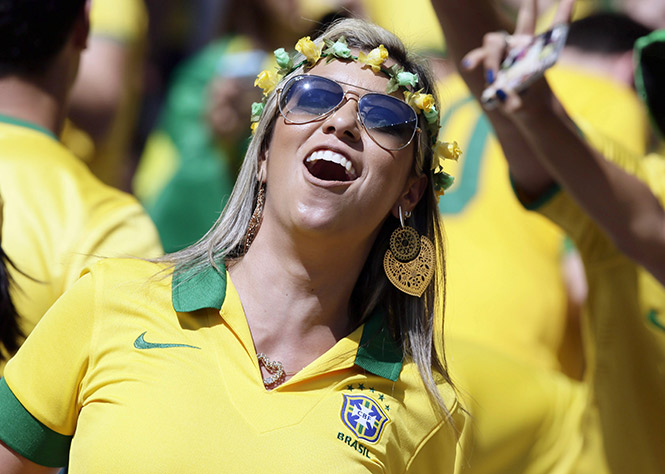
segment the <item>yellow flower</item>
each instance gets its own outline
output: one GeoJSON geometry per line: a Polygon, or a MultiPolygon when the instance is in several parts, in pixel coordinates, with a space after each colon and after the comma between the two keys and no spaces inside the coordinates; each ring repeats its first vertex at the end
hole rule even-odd
{"type": "Polygon", "coordinates": [[[371,67],[374,72],[378,72],[381,70],[381,66],[388,58],[389,54],[386,48],[381,44],[376,48],[371,51],[366,55],[363,51],[359,52],[358,61],[371,67]]]}
{"type": "Polygon", "coordinates": [[[255,133],[257,128],[259,124],[258,120],[257,122],[252,122],[251,125],[251,131],[253,135],[255,133]]]}
{"type": "Polygon", "coordinates": [[[259,87],[263,89],[264,96],[268,96],[275,88],[279,81],[279,76],[276,71],[265,70],[259,73],[254,83],[254,85],[259,87]]]}
{"type": "Polygon", "coordinates": [[[435,101],[434,97],[430,94],[424,94],[417,92],[412,93],[406,90],[404,93],[407,103],[413,107],[421,110],[427,113],[431,112],[435,107],[435,101]]]}
{"type": "Polygon", "coordinates": [[[314,65],[320,58],[323,45],[317,46],[308,36],[300,39],[297,43],[295,47],[296,50],[301,53],[305,56],[310,65],[314,65]]]}
{"type": "Polygon", "coordinates": [[[435,170],[438,168],[442,167],[443,160],[448,159],[452,160],[457,161],[462,152],[456,141],[450,142],[443,142],[437,141],[437,142],[434,148],[434,158],[432,162],[432,169],[435,170]]]}

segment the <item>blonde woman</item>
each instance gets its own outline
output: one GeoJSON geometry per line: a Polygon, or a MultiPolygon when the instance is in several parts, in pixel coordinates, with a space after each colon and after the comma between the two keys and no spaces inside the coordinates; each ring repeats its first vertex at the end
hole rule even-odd
{"type": "Polygon", "coordinates": [[[198,244],[156,262],[111,259],[94,267],[53,308],[9,365],[0,388],[0,437],[5,444],[0,461],[9,473],[69,464],[69,472],[389,472],[446,473],[454,469],[457,438],[465,422],[447,374],[442,344],[444,259],[441,227],[435,203],[450,178],[441,172],[438,159],[458,153],[454,146],[436,142],[439,118],[428,72],[391,33],[364,22],[349,19],[333,26],[317,40],[301,39],[296,56],[277,50],[280,72],[268,71],[258,79],[267,99],[252,109],[257,126],[233,194],[218,222],[198,244]]]}

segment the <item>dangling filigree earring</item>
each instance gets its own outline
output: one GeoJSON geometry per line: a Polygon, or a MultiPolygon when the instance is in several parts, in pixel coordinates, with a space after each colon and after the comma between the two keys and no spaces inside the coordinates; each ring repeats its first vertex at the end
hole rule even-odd
{"type": "Polygon", "coordinates": [[[262,182],[259,188],[256,205],[251,218],[244,241],[243,249],[243,253],[246,254],[257,234],[261,224],[263,215],[263,210],[265,202],[265,191],[266,187],[265,182],[262,182]]]}
{"type": "MultiPolygon", "coordinates": [[[[413,227],[405,226],[401,206],[398,209],[400,221],[400,227],[393,232],[390,238],[390,246],[384,257],[384,270],[391,283],[402,292],[418,297],[422,296],[432,279],[434,272],[434,246],[426,236],[420,235],[413,227]]],[[[406,218],[410,217],[411,213],[407,211],[406,218]]]]}

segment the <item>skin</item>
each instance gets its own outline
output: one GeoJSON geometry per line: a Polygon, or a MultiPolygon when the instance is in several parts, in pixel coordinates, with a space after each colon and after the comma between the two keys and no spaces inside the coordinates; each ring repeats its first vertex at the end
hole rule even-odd
{"type": "Polygon", "coordinates": [[[256,350],[284,363],[287,374],[293,374],[320,356],[350,331],[348,309],[351,293],[380,227],[390,214],[397,215],[398,205],[405,211],[414,208],[425,190],[427,178],[413,175],[414,143],[401,151],[386,151],[374,143],[357,120],[357,98],[369,90],[384,93],[388,78],[364,68],[357,62],[334,61],[312,67],[311,73],[357,85],[363,89],[346,86],[348,101],[334,113],[322,120],[302,125],[288,124],[278,115],[271,142],[261,164],[261,174],[268,187],[261,229],[244,259],[228,269],[240,296],[254,340],[256,350]],[[350,182],[322,181],[310,174],[303,162],[314,150],[329,149],[342,154],[352,162],[358,177],[350,182]]]}

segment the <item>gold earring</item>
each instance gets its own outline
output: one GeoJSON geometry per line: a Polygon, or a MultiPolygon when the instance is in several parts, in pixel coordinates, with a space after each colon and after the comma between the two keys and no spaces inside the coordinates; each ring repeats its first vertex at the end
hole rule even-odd
{"type": "MultiPolygon", "coordinates": [[[[415,229],[404,224],[401,205],[398,209],[400,221],[400,227],[393,232],[390,238],[390,245],[384,257],[384,270],[390,282],[399,290],[410,295],[420,297],[425,291],[432,279],[434,272],[434,247],[431,241],[424,235],[419,235],[415,229]]],[[[411,213],[407,211],[406,216],[410,217],[411,213]]]]}
{"type": "Polygon", "coordinates": [[[257,234],[261,224],[263,215],[263,210],[265,202],[265,189],[266,187],[265,182],[262,182],[259,188],[256,205],[250,220],[247,232],[245,236],[243,248],[243,253],[246,254],[257,234]]]}

